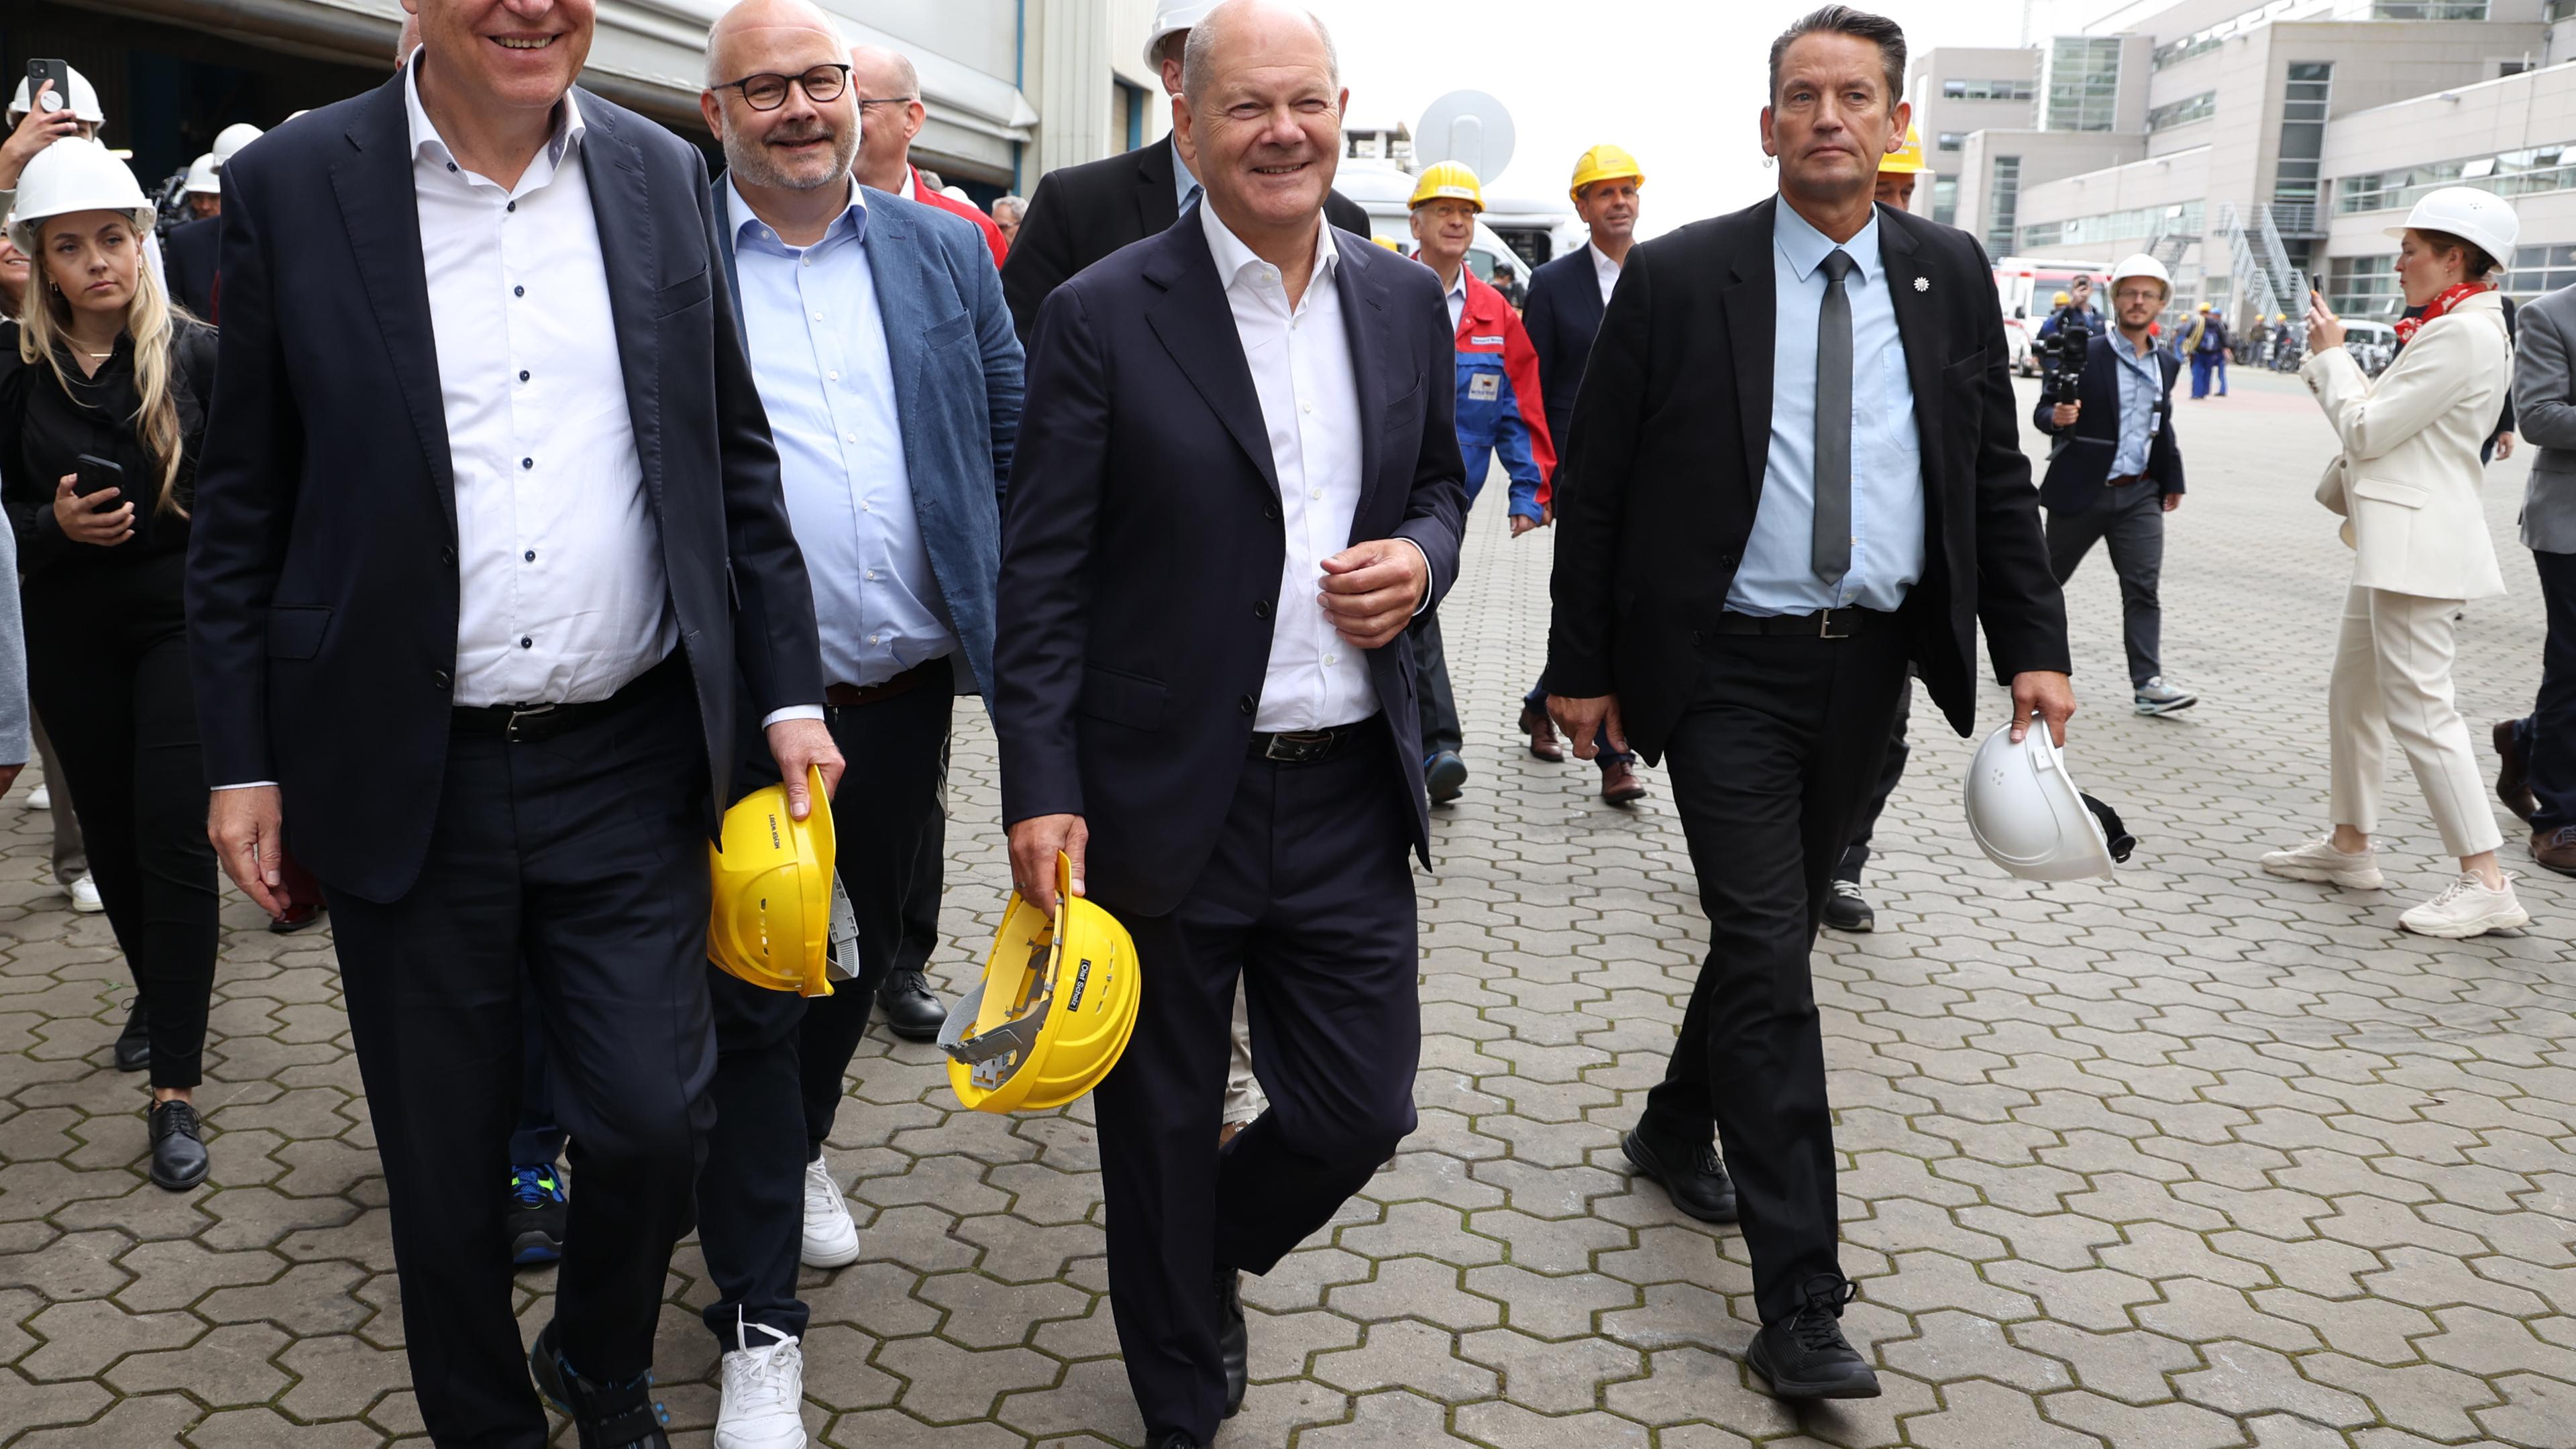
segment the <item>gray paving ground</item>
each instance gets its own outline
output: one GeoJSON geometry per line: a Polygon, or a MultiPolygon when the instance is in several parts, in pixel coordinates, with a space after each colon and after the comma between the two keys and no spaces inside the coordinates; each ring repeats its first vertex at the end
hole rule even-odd
{"type": "MultiPolygon", "coordinates": [[[[1537,665],[1549,540],[1508,541],[1492,494],[1474,521],[1466,584],[1445,613],[1477,771],[1424,876],[1422,1129],[1333,1227],[1249,1290],[1255,1386],[1222,1445],[1715,1448],[1752,1442],[2016,1449],[2576,1444],[2576,990],[2565,882],[2525,879],[2538,924],[2527,936],[2444,945],[2398,934],[2395,912],[2443,881],[2412,785],[2395,789],[2393,889],[2370,895],[2266,881],[2252,857],[2323,823],[2325,667],[2347,557],[2308,495],[2327,435],[2294,383],[2240,378],[2237,397],[2181,411],[2195,490],[2170,533],[2168,666],[2208,695],[2185,717],[2141,722],[2123,711],[2113,583],[2098,558],[2075,581],[2081,778],[2122,808],[2146,844],[2116,884],[2036,888],[2003,878],[1968,843],[1955,800],[1966,744],[1928,730],[1882,830],[1878,935],[1825,941],[1815,959],[1840,1114],[1845,1262],[1864,1290],[1846,1323],[1876,1357],[1889,1392],[1877,1402],[1795,1415],[1750,1387],[1738,1358],[1751,1332],[1742,1241],[1679,1217],[1653,1187],[1631,1190],[1615,1143],[1661,1066],[1704,940],[1677,824],[1660,796],[1625,814],[1590,797],[1584,766],[1545,767],[1508,747],[1513,701],[1537,665]]],[[[177,1198],[145,1182],[140,1085],[105,1065],[130,989],[99,917],[73,918],[47,879],[38,820],[9,809],[0,902],[0,1442],[26,1446],[367,1446],[417,1433],[382,1202],[326,936],[276,941],[231,903],[207,1089],[214,1183],[177,1198]]],[[[1098,1188],[1086,1110],[1006,1121],[956,1110],[929,1049],[870,1040],[854,1070],[833,1157],[865,1230],[860,1264],[809,1278],[808,1427],[836,1446],[1127,1445],[1138,1437],[1103,1299],[1098,1188]]],[[[960,735],[945,979],[959,980],[995,921],[1004,887],[988,731],[960,735]]],[[[2474,605],[2463,631],[2462,702],[2479,726],[2526,703],[2538,669],[2539,608],[2525,556],[2507,549],[2511,598],[2474,605]]],[[[693,1246],[674,1265],[660,1362],[683,1443],[703,1443],[713,1349],[688,1308],[710,1296],[693,1246]]],[[[2524,465],[2496,469],[2490,516],[2506,542],[2524,465]]],[[[548,1273],[523,1276],[529,1332],[547,1315],[548,1273]]]]}

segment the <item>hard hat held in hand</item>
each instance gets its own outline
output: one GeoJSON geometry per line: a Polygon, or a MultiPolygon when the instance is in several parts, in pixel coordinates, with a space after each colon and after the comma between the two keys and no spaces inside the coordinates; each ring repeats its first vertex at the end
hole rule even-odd
{"type": "Polygon", "coordinates": [[[1988,858],[2014,875],[2030,880],[2057,881],[2113,876],[2116,866],[2109,841],[2073,780],[2045,720],[2033,719],[2022,741],[2014,742],[2009,724],[1988,736],[1973,758],[1965,782],[1966,816],[1973,836],[1988,858]]]}
{"type": "Polygon", "coordinates": [[[831,995],[833,980],[855,976],[855,920],[836,972],[834,959],[835,835],[830,807],[819,768],[810,770],[807,784],[811,806],[805,821],[791,817],[785,783],[757,790],[729,808],[723,820],[720,846],[709,849],[713,891],[708,941],[708,958],[723,971],[758,987],[815,997],[831,995]]]}
{"type": "Polygon", "coordinates": [[[979,984],[952,1007],[937,1043],[949,1058],[949,1080],[965,1107],[995,1113],[1056,1108],[1077,1099],[1104,1079],[1124,1051],[1136,1021],[1142,986],[1134,946],[1128,931],[1104,909],[1071,893],[1071,860],[1058,853],[1056,911],[1051,917],[1014,891],[979,984]]]}

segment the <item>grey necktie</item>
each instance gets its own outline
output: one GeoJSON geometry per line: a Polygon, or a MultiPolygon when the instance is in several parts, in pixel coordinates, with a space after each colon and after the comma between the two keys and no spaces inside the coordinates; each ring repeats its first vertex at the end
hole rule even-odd
{"type": "Polygon", "coordinates": [[[1851,543],[1851,456],[1853,349],[1851,310],[1843,280],[1858,266],[1854,259],[1837,247],[1819,264],[1827,280],[1819,316],[1816,346],[1816,383],[1814,409],[1812,567],[1818,578],[1836,583],[1849,571],[1851,543]]]}

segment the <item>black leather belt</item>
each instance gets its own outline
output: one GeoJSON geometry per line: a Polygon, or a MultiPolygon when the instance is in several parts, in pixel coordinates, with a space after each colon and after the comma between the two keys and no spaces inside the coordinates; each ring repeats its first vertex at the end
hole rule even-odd
{"type": "Polygon", "coordinates": [[[1318,730],[1270,733],[1255,732],[1250,736],[1249,753],[1252,758],[1290,764],[1317,763],[1333,757],[1376,725],[1377,715],[1360,722],[1318,730]]]}
{"type": "Polygon", "coordinates": [[[1829,639],[1846,638],[1878,628],[1892,626],[1898,616],[1893,612],[1850,607],[1795,615],[1757,616],[1728,611],[1718,617],[1717,632],[1725,634],[1818,637],[1829,639]]]}
{"type": "Polygon", "coordinates": [[[942,656],[911,668],[875,685],[861,686],[839,683],[826,687],[825,704],[833,708],[851,708],[860,707],[904,694],[931,680],[934,670],[946,675],[949,667],[949,656],[942,656]]]}
{"type": "Polygon", "coordinates": [[[454,708],[450,732],[455,736],[499,737],[514,743],[537,743],[622,712],[649,697],[685,683],[686,665],[682,649],[675,648],[665,659],[605,700],[555,704],[532,703],[454,708]]]}
{"type": "Polygon", "coordinates": [[[2106,486],[2115,488],[2124,487],[2142,480],[2147,476],[2143,473],[2117,477],[2106,478],[2106,486]]]}

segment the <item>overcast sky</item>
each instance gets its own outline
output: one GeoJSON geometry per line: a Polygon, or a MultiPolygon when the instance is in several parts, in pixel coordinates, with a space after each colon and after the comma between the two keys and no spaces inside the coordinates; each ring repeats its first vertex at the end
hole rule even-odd
{"type": "MultiPolygon", "coordinates": [[[[1515,196],[1562,194],[1577,154],[1596,142],[1615,142],[1635,153],[1648,176],[1640,231],[1649,235],[1756,201],[1776,187],[1759,147],[1768,41],[1817,0],[1307,0],[1331,24],[1351,95],[1351,125],[1416,123],[1427,104],[1453,89],[1481,89],[1504,101],[1518,134],[1514,159],[1490,187],[1515,196]]],[[[2024,7],[2015,0],[1903,0],[1884,9],[1905,27],[1911,48],[2019,44],[2024,7]]],[[[2034,0],[2033,36],[2074,29],[2109,7],[2104,0],[2034,0]]]]}

